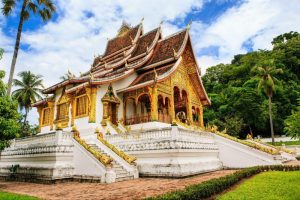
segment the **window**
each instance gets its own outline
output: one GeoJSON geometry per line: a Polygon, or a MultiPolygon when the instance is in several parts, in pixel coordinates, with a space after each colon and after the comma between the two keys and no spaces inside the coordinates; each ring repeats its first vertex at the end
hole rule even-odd
{"type": "Polygon", "coordinates": [[[59,104],[57,107],[57,120],[65,119],[68,115],[68,103],[61,103],[63,104],[59,104]]]}
{"type": "Polygon", "coordinates": [[[50,123],[50,108],[44,108],[43,113],[43,118],[42,125],[49,125],[50,123]]]}
{"type": "Polygon", "coordinates": [[[80,116],[88,114],[87,113],[87,96],[85,95],[81,96],[80,96],[76,98],[76,116],[80,116]]]}

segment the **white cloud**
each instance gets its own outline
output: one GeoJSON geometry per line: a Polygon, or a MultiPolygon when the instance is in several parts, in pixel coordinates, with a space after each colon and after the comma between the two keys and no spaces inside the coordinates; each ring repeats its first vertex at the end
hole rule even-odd
{"type": "Polygon", "coordinates": [[[279,0],[249,0],[239,6],[229,9],[213,22],[209,25],[204,25],[199,22],[192,29],[194,38],[198,38],[195,41],[195,48],[199,50],[199,49],[212,46],[216,46],[220,47],[218,56],[202,56],[198,57],[199,63],[202,67],[202,72],[205,72],[207,67],[223,62],[227,63],[230,62],[234,55],[237,54],[246,53],[247,50],[243,47],[243,43],[249,40],[253,43],[253,50],[262,49],[271,49],[271,42],[274,37],[280,34],[291,31],[296,31],[300,32],[300,26],[297,19],[300,19],[300,2],[296,0],[283,1],[279,0]]]}
{"type": "MultiPolygon", "coordinates": [[[[144,16],[145,19],[144,26],[145,32],[157,27],[162,20],[166,21],[163,26],[164,31],[164,35],[172,33],[179,28],[167,22],[177,19],[182,21],[192,8],[201,8],[202,4],[202,0],[192,0],[180,1],[182,0],[166,1],[157,0],[151,1],[137,1],[133,0],[125,1],[121,0],[107,1],[92,0],[88,1],[76,0],[57,0],[58,19],[53,22],[49,22],[37,30],[24,32],[21,40],[22,44],[29,45],[29,49],[25,51],[20,50],[16,67],[16,74],[21,71],[26,70],[30,70],[37,74],[43,75],[45,85],[49,86],[58,82],[60,77],[69,69],[76,74],[89,70],[94,54],[102,54],[108,38],[114,37],[123,20],[133,25],[137,25],[144,16]]],[[[1,34],[0,28],[0,45],[5,48],[7,52],[0,64],[0,67],[8,72],[12,56],[13,44],[14,38],[8,38],[5,34],[1,34]]],[[[31,122],[37,123],[36,112],[33,116],[29,116],[31,122]]],[[[2,20],[0,16],[0,25],[2,20]]]]}

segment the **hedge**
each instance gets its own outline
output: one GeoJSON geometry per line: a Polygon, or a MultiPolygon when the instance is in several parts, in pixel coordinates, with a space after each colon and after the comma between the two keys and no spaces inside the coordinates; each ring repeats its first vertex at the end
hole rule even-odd
{"type": "Polygon", "coordinates": [[[212,179],[208,181],[203,182],[199,184],[191,185],[184,188],[186,189],[170,192],[159,196],[147,198],[145,199],[149,200],[199,200],[203,199],[208,198],[221,192],[229,188],[241,180],[252,176],[261,172],[268,171],[293,171],[300,170],[300,166],[289,166],[275,165],[273,166],[261,166],[248,168],[241,170],[229,175],[223,177],[212,179]]]}

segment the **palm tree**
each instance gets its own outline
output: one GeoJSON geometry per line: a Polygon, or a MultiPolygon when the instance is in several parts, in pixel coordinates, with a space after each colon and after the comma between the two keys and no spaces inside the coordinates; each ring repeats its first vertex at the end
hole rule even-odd
{"type": "Polygon", "coordinates": [[[263,59],[263,61],[256,67],[253,70],[256,74],[259,79],[258,89],[261,91],[262,89],[266,95],[267,95],[269,103],[269,117],[271,133],[272,141],[273,146],[274,144],[274,132],[272,116],[272,98],[276,90],[275,86],[275,82],[279,81],[274,77],[275,75],[283,73],[283,69],[278,68],[277,69],[275,64],[274,59],[263,59]]]}
{"type": "MultiPolygon", "coordinates": [[[[16,39],[13,56],[11,64],[10,73],[8,82],[8,86],[7,93],[10,97],[12,85],[14,72],[19,48],[22,30],[23,25],[24,24],[22,23],[30,18],[30,14],[38,14],[42,19],[44,21],[51,19],[52,15],[55,11],[56,9],[52,1],[53,0],[22,0],[19,19],[18,29],[16,39]]],[[[3,6],[1,9],[4,16],[9,16],[12,12],[14,9],[19,10],[15,8],[19,5],[20,0],[2,0],[3,6]]]]}
{"type": "Polygon", "coordinates": [[[35,102],[36,102],[37,99],[42,99],[41,94],[43,86],[42,81],[42,76],[33,74],[29,71],[24,71],[17,74],[20,78],[20,80],[16,79],[13,80],[14,86],[18,87],[17,88],[13,93],[13,97],[17,99],[19,106],[20,110],[26,109],[25,110],[25,115],[23,125],[26,123],[28,113],[31,108],[31,104],[35,102]]]}

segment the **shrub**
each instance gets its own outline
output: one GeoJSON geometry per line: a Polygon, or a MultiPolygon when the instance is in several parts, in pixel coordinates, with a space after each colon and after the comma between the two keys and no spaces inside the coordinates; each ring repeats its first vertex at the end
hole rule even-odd
{"type": "Polygon", "coordinates": [[[300,170],[300,166],[291,166],[276,165],[272,166],[260,166],[248,168],[241,170],[229,175],[219,178],[212,179],[208,181],[203,182],[199,184],[191,185],[184,188],[186,189],[171,192],[155,197],[146,198],[149,200],[191,200],[195,199],[196,200],[208,198],[219,193],[232,186],[241,180],[247,178],[264,171],[293,171],[300,170]]]}

